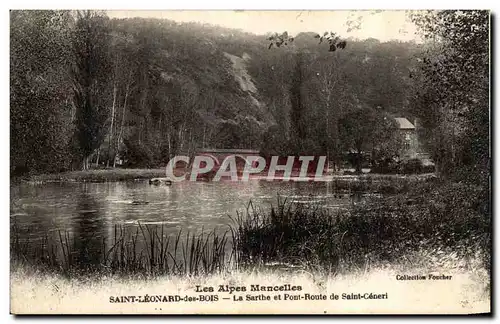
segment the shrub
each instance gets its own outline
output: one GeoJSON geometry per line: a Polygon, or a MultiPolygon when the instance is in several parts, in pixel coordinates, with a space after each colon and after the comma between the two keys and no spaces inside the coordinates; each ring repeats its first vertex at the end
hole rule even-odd
{"type": "Polygon", "coordinates": [[[423,165],[421,169],[421,172],[424,173],[434,173],[436,171],[435,166],[434,164],[429,164],[431,165],[423,165]]]}
{"type": "Polygon", "coordinates": [[[397,174],[399,171],[399,164],[398,162],[393,160],[394,159],[385,159],[381,161],[375,161],[372,166],[370,173],[389,174],[397,174]]]}
{"type": "Polygon", "coordinates": [[[414,158],[416,159],[411,159],[403,161],[400,166],[400,172],[404,174],[412,174],[421,173],[423,165],[421,160],[414,158]]]}
{"type": "Polygon", "coordinates": [[[153,152],[145,145],[141,145],[137,142],[133,140],[129,140],[125,139],[124,141],[126,148],[124,152],[125,167],[144,168],[150,168],[155,166],[155,161],[153,152]]]}
{"type": "Polygon", "coordinates": [[[371,169],[371,173],[386,174],[414,174],[431,173],[435,172],[435,166],[432,164],[428,165],[424,165],[421,159],[415,158],[413,159],[405,160],[398,162],[391,160],[378,161],[374,163],[371,169]]]}

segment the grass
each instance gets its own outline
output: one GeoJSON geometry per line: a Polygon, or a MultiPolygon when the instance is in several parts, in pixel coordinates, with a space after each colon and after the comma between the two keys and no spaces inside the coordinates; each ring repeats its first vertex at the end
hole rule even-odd
{"type": "MultiPolygon", "coordinates": [[[[57,173],[43,174],[12,178],[12,183],[23,181],[33,184],[41,184],[49,182],[105,182],[128,181],[165,177],[166,173],[164,168],[152,169],[137,169],[115,168],[109,168],[107,169],[97,169],[72,171],[57,173]]],[[[433,175],[432,174],[422,175],[392,175],[370,174],[347,176],[334,176],[332,180],[335,186],[340,190],[369,191],[378,191],[382,193],[396,193],[405,190],[407,185],[433,175]]],[[[210,177],[210,174],[205,175],[201,174],[199,179],[210,177]]]]}
{"type": "Polygon", "coordinates": [[[79,171],[74,171],[59,173],[35,175],[22,180],[32,183],[59,182],[96,182],[119,181],[127,181],[153,178],[158,177],[165,177],[165,169],[127,169],[116,168],[112,169],[102,169],[79,171]]]}
{"type": "Polygon", "coordinates": [[[367,263],[397,262],[412,252],[424,249],[440,254],[448,254],[455,255],[459,258],[469,258],[479,252],[484,267],[489,271],[490,263],[491,223],[487,192],[480,188],[458,184],[449,185],[423,182],[405,193],[352,206],[348,211],[333,212],[313,206],[293,205],[283,201],[269,211],[250,205],[245,214],[240,214],[236,219],[237,226],[236,243],[240,264],[266,264],[273,262],[305,265],[310,268],[326,269],[333,273],[349,271],[366,267],[367,263]]]}
{"type": "Polygon", "coordinates": [[[86,243],[75,240],[68,231],[58,231],[51,235],[47,234],[42,240],[21,239],[21,231],[27,229],[18,229],[15,223],[11,230],[11,260],[18,266],[35,266],[42,271],[61,274],[67,277],[79,277],[91,274],[97,277],[109,275],[156,277],[162,275],[179,275],[184,276],[213,274],[221,272],[234,265],[234,253],[228,243],[228,233],[219,234],[213,231],[196,235],[179,231],[177,236],[166,236],[164,225],[140,225],[136,227],[128,227],[115,225],[110,243],[104,240],[96,246],[78,246],[86,243]]]}
{"type": "Polygon", "coordinates": [[[424,181],[432,182],[434,178],[427,176],[402,176],[380,175],[358,175],[360,176],[348,177],[334,177],[332,180],[332,187],[334,191],[341,192],[367,192],[385,194],[395,194],[407,192],[415,185],[424,181]]]}

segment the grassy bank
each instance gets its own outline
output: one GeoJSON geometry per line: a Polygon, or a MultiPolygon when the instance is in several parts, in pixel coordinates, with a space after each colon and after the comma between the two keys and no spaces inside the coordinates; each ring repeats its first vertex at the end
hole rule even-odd
{"type": "Polygon", "coordinates": [[[332,184],[332,190],[338,192],[365,192],[385,194],[396,194],[408,192],[411,189],[423,182],[431,183],[436,181],[434,174],[410,175],[394,175],[372,174],[365,174],[363,175],[339,176],[333,176],[330,180],[332,184]]]}
{"type": "Polygon", "coordinates": [[[19,181],[26,181],[32,183],[61,182],[96,182],[119,181],[128,181],[146,179],[158,177],[165,177],[165,169],[120,169],[117,168],[113,169],[104,169],[80,171],[73,171],[60,173],[35,175],[23,178],[15,179],[19,181]]]}
{"type": "MultiPolygon", "coordinates": [[[[105,182],[128,181],[148,179],[166,176],[165,169],[161,168],[155,169],[133,169],[112,168],[108,169],[103,169],[72,171],[59,173],[43,174],[11,178],[11,183],[26,182],[34,184],[52,182],[105,182]]],[[[434,174],[408,175],[362,174],[364,175],[332,176],[327,176],[324,181],[328,181],[333,183],[333,189],[340,191],[353,191],[358,192],[365,191],[385,193],[391,194],[406,191],[415,183],[425,181],[430,181],[434,178],[434,174]]],[[[178,174],[185,174],[184,169],[178,174]]],[[[259,179],[263,179],[260,175],[255,177],[259,179]]]]}
{"type": "Polygon", "coordinates": [[[461,259],[479,258],[486,269],[490,270],[491,254],[491,222],[487,191],[482,188],[460,184],[445,184],[422,182],[405,193],[384,198],[377,198],[353,206],[347,211],[332,212],[318,207],[300,205],[296,206],[282,202],[268,211],[252,206],[245,213],[237,217],[237,250],[240,264],[266,264],[272,262],[281,262],[306,265],[311,268],[328,269],[329,272],[343,272],[362,268],[371,263],[399,262],[413,252],[423,249],[441,255],[449,255],[461,259]]]}

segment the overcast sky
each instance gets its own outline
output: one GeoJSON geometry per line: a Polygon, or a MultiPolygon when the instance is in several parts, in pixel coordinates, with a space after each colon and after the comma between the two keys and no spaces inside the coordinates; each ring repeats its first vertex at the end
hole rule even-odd
{"type": "Polygon", "coordinates": [[[140,17],[165,18],[180,22],[186,22],[193,21],[239,29],[258,34],[265,34],[269,32],[280,32],[287,31],[293,35],[303,31],[309,31],[321,33],[325,31],[334,31],[346,38],[353,37],[361,39],[374,38],[384,41],[395,39],[405,41],[414,40],[418,41],[415,27],[408,19],[405,11],[383,11],[379,12],[371,11],[120,11],[108,11],[108,15],[113,18],[140,17]],[[350,30],[350,26],[355,26],[359,24],[359,29],[350,30]]]}

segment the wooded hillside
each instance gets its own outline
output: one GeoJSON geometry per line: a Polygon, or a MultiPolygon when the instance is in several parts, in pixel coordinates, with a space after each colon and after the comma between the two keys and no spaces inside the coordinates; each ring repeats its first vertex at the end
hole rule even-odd
{"type": "MultiPolygon", "coordinates": [[[[181,152],[191,153],[196,147],[261,149],[264,154],[327,154],[333,158],[351,145],[348,133],[341,136],[339,122],[355,110],[364,109],[370,115],[414,118],[409,102],[414,94],[412,75],[424,46],[411,43],[346,39],[347,47],[331,52],[326,42],[320,44],[314,33],[301,33],[289,44],[270,48],[267,37],[221,27],[154,19],[110,19],[100,12],[35,11],[11,11],[11,171],[16,174],[47,172],[86,168],[97,162],[112,166],[116,153],[125,158],[130,166],[150,167],[164,165],[170,157],[181,152]],[[301,107],[292,109],[292,96],[299,95],[301,107]]],[[[381,143],[372,138],[362,146],[367,150],[383,149],[381,143]]]]}

